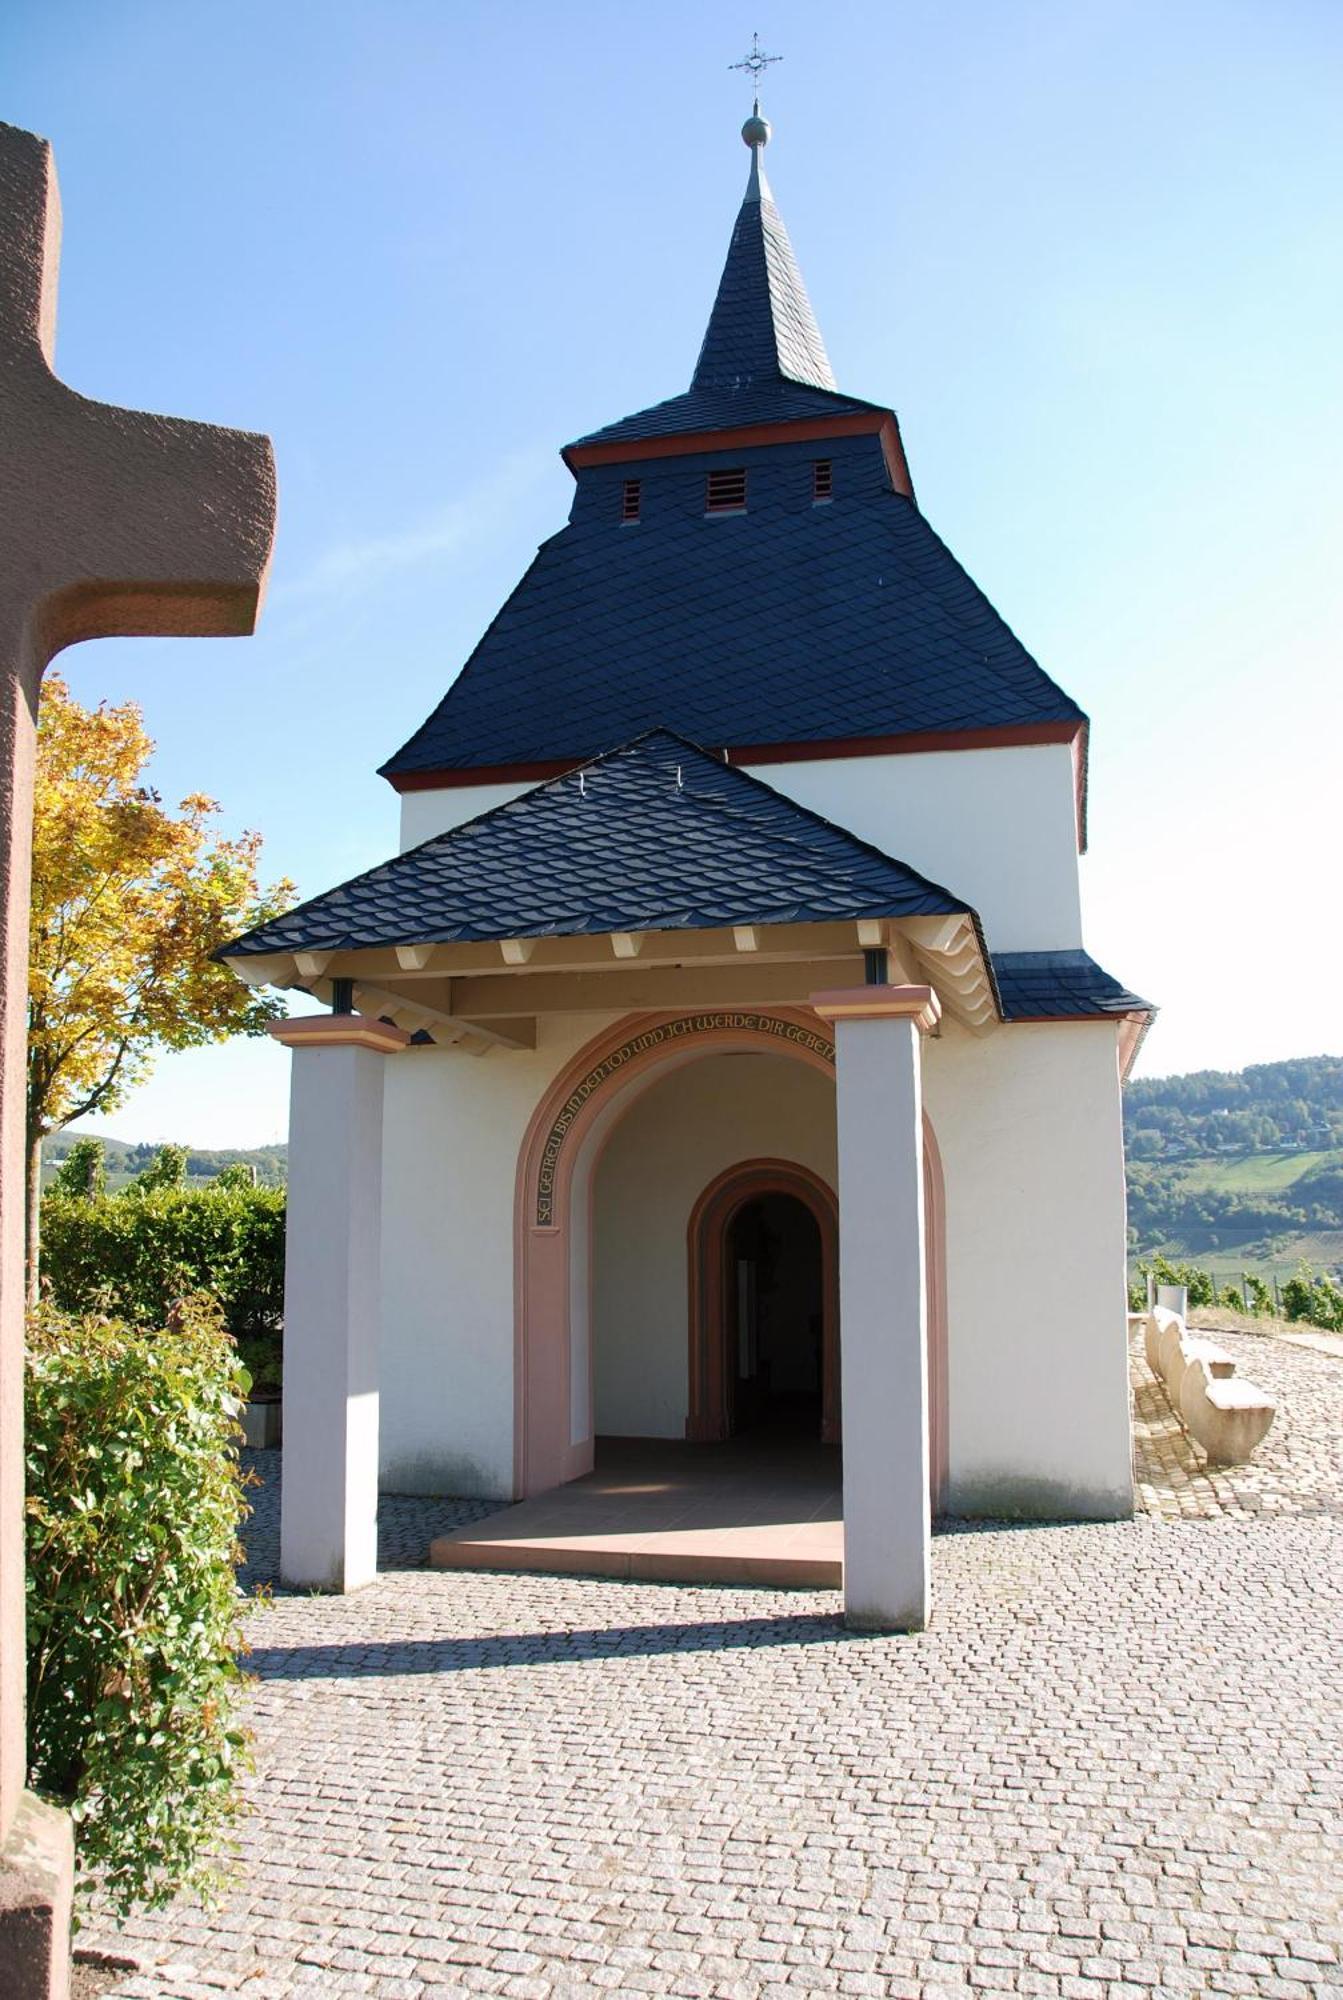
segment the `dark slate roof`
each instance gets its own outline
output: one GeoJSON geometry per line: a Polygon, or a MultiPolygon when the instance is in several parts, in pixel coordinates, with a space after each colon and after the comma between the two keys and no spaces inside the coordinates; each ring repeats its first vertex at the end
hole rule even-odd
{"type": "Polygon", "coordinates": [[[619,499],[597,470],[582,473],[571,524],[543,545],[436,711],[382,768],[384,775],[582,759],[663,724],[711,747],[786,744],[1086,720],[1081,710],[1041,669],[914,506],[889,488],[879,442],[865,436],[832,445],[836,497],[828,506],[812,507],[807,446],[771,445],[750,456],[750,509],[734,517],[704,518],[705,456],[649,461],[643,465],[643,519],[632,529],[619,526],[619,499]]]}
{"type": "Polygon", "coordinates": [[[458,827],[301,906],[225,947],[220,957],[303,950],[341,951],[386,945],[652,930],[692,930],[741,923],[782,923],[945,914],[969,910],[954,895],[740,770],[732,768],[670,732],[659,730],[458,827]]]}
{"type": "Polygon", "coordinates": [[[992,953],[992,958],[1005,1020],[1060,1019],[1105,1015],[1154,1014],[1153,1004],[1127,990],[1082,949],[1072,950],[992,953]]]}
{"type": "Polygon", "coordinates": [[[575,441],[580,446],[862,412],[879,406],[839,395],[824,345],[786,229],[753,148],[751,179],[734,227],[727,258],[689,392],[657,404],[575,441]]]}
{"type": "Polygon", "coordinates": [[[917,511],[912,499],[896,495],[877,432],[822,433],[825,442],[778,441],[733,446],[730,457],[694,449],[697,439],[719,432],[881,409],[839,394],[791,247],[753,148],[751,173],[690,390],[583,440],[629,442],[613,460],[579,464],[571,522],[544,545],[433,714],[381,770],[394,780],[437,773],[578,763],[663,725],[711,747],[816,745],[859,739],[1085,723],[1083,713],[1041,670],[917,511]],[[746,464],[749,508],[733,517],[705,518],[705,471],[746,464]],[[808,461],[819,453],[834,460],[834,502],[813,507],[808,461]],[[637,524],[622,522],[619,483],[637,470],[643,501],[637,524]],[[680,434],[683,453],[640,455],[640,442],[680,434]]]}
{"type": "Polygon", "coordinates": [[[567,452],[587,445],[623,442],[827,418],[877,410],[885,407],[837,393],[802,386],[781,378],[762,381],[745,380],[738,384],[697,387],[608,425],[573,442],[567,452]]]}
{"type": "Polygon", "coordinates": [[[750,180],[734,229],[720,283],[692,381],[692,388],[733,387],[741,382],[781,377],[828,391],[837,386],[792,246],[760,163],[760,149],[753,146],[750,180]]]}

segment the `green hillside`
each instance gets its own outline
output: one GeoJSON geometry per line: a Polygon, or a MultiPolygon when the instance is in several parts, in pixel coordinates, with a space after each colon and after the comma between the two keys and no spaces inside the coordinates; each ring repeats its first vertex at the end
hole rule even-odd
{"type": "Polygon", "coordinates": [[[1302,1260],[1336,1272],[1343,1270],[1343,1058],[1319,1057],[1255,1066],[1236,1073],[1208,1072],[1132,1083],[1125,1094],[1131,1248],[1135,1259],[1160,1252],[1177,1261],[1192,1260],[1227,1277],[1248,1268],[1262,1276],[1290,1277],[1302,1260]]]}

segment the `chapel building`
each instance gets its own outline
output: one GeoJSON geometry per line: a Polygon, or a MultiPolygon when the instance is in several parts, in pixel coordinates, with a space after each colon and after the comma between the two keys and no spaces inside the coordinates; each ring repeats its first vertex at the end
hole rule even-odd
{"type": "Polygon", "coordinates": [[[332,1009],[277,1028],[292,1052],[282,1571],[291,1583],[350,1589],[374,1574],[377,1489],[514,1500],[588,1477],[607,1448],[812,1451],[841,1466],[845,1611],[855,1626],[918,1627],[929,1617],[929,1523],[938,1516],[1114,1519],[1132,1511],[1121,1083],[1153,1010],[1093,962],[1083,944],[1078,862],[1085,841],[1087,717],[1034,660],[919,511],[893,410],[840,392],[762,163],[769,127],[756,113],[744,128],[751,173],[689,390],[567,445],[574,501],[426,723],[381,768],[402,800],[402,853],[227,947],[239,977],[307,992],[332,1009]]]}

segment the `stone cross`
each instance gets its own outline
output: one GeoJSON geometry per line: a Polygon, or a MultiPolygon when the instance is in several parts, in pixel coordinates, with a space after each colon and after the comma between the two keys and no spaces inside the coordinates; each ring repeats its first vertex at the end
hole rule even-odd
{"type": "Polygon", "coordinates": [[[270,558],[275,508],[273,456],[263,436],[122,409],[88,400],[62,383],[52,369],[61,212],[50,145],[34,135],[0,123],[0,1992],[44,1995],[64,1991],[68,1889],[63,1821],[25,1796],[22,1411],[25,1023],[35,724],[40,681],[48,661],[65,646],[101,636],[246,634],[254,628],[270,558]]]}

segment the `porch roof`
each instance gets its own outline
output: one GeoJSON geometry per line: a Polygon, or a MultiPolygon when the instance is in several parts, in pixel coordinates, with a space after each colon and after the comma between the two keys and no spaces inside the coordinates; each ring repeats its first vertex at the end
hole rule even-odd
{"type": "Polygon", "coordinates": [[[218,954],[230,960],[275,953],[349,952],[388,946],[708,929],[732,926],[975,915],[968,902],[737,767],[730,767],[670,731],[657,730],[416,847],[244,935],[218,954]]]}

